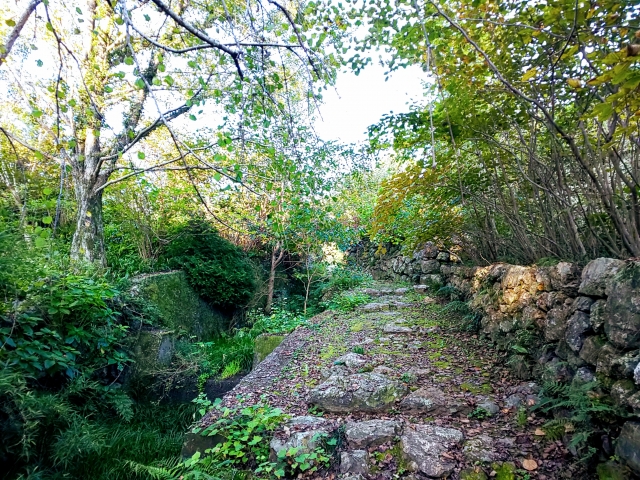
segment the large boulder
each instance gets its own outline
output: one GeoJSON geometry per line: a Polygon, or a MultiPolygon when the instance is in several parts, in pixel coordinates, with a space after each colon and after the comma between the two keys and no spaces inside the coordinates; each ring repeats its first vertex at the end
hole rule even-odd
{"type": "Polygon", "coordinates": [[[406,429],[401,438],[401,445],[402,453],[407,465],[408,470],[422,473],[431,478],[440,478],[450,475],[457,464],[442,456],[450,448],[462,442],[464,436],[459,430],[428,425],[416,425],[414,429],[406,429]]]}
{"type": "Polygon", "coordinates": [[[619,347],[627,349],[640,347],[640,261],[628,262],[611,280],[607,305],[607,314],[604,327],[610,342],[619,347]]]}
{"type": "Polygon", "coordinates": [[[345,376],[332,376],[326,381],[309,392],[309,402],[323,410],[333,412],[379,412],[389,410],[406,392],[406,387],[402,384],[379,374],[369,372],[345,376]]]}
{"type": "Polygon", "coordinates": [[[285,335],[269,334],[261,334],[254,339],[254,350],[253,367],[254,369],[276,348],[280,345],[285,337],[285,335]]]}
{"type": "Polygon", "coordinates": [[[381,420],[375,419],[366,421],[354,422],[348,422],[345,427],[345,436],[348,443],[351,448],[362,449],[381,445],[392,440],[401,433],[402,428],[399,422],[388,420],[381,420]]]}
{"type": "Polygon", "coordinates": [[[619,269],[624,266],[624,262],[620,260],[609,258],[597,258],[587,264],[582,273],[581,282],[579,288],[579,293],[583,295],[601,297],[605,296],[605,291],[609,282],[619,269]]]}
{"type": "Polygon", "coordinates": [[[640,422],[633,421],[629,421],[624,424],[616,445],[616,455],[623,461],[633,470],[640,475],[640,422]]]}

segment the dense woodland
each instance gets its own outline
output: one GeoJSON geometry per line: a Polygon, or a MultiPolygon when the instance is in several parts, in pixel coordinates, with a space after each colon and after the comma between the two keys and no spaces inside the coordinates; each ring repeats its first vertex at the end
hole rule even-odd
{"type": "Polygon", "coordinates": [[[626,0],[528,1],[521,0],[395,1],[155,0],[3,0],[0,19],[0,461],[7,478],[162,478],[153,466],[173,467],[176,478],[205,478],[226,473],[213,462],[180,463],[182,436],[197,414],[195,406],[166,407],[122,386],[120,374],[132,365],[125,339],[134,322],[157,322],[153,308],[129,294],[133,276],[182,268],[199,297],[233,318],[228,333],[217,342],[184,348],[182,369],[208,377],[245,371],[253,355],[251,341],[259,332],[289,330],[321,310],[359,301],[336,293],[362,283],[368,274],[347,265],[344,251],[363,240],[408,252],[427,241],[456,250],[468,264],[510,263],[547,265],[569,260],[583,265],[600,256],[624,259],[640,255],[640,4],[626,0]],[[334,85],[339,72],[358,72],[379,61],[390,73],[408,66],[420,65],[427,77],[423,100],[370,125],[366,145],[346,145],[320,138],[313,128],[324,93],[334,85]]]}

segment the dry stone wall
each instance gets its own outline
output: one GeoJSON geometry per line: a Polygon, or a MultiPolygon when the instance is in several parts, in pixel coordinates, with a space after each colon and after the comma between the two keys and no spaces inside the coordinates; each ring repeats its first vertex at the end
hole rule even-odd
{"type": "Polygon", "coordinates": [[[582,268],[573,263],[561,262],[554,266],[524,266],[499,263],[480,267],[464,266],[452,252],[441,252],[433,243],[427,243],[424,248],[410,256],[402,255],[400,251],[381,252],[369,244],[363,244],[349,252],[359,263],[369,269],[376,279],[410,281],[414,283],[450,285],[462,292],[473,310],[481,315],[480,331],[506,352],[505,358],[522,378],[537,378],[546,381],[573,382],[588,382],[596,379],[609,393],[613,402],[627,410],[633,419],[625,423],[618,441],[617,455],[640,474],[640,421],[640,282],[640,261],[633,259],[625,261],[609,258],[595,259],[582,268]]]}

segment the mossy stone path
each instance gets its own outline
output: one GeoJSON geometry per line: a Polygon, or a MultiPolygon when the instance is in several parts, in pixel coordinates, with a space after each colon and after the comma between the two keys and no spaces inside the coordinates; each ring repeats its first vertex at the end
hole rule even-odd
{"type": "Polygon", "coordinates": [[[390,479],[394,478],[509,479],[534,479],[589,478],[572,463],[562,443],[546,439],[539,428],[543,421],[530,409],[537,401],[538,385],[513,378],[509,372],[505,357],[488,346],[486,341],[459,329],[459,320],[442,305],[426,295],[423,290],[389,285],[377,285],[366,292],[373,297],[372,302],[350,313],[326,312],[314,318],[307,327],[297,329],[223,400],[230,407],[241,398],[248,402],[264,400],[295,418],[277,436],[275,444],[284,445],[293,432],[312,431],[316,422],[309,422],[309,416],[322,417],[322,431],[332,430],[341,436],[331,468],[309,474],[306,478],[334,478],[390,479]]]}

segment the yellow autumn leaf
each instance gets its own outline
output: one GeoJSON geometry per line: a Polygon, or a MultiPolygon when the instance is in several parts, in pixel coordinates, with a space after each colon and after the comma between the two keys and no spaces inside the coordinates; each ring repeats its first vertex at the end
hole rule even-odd
{"type": "Polygon", "coordinates": [[[524,73],[524,74],[522,77],[522,81],[527,81],[531,79],[536,76],[538,72],[537,68],[533,68],[524,73]]]}
{"type": "Polygon", "coordinates": [[[573,88],[577,88],[581,87],[581,81],[578,79],[573,78],[569,78],[567,81],[568,84],[573,88]]]}
{"type": "Polygon", "coordinates": [[[536,461],[532,459],[524,459],[522,463],[523,468],[529,471],[537,470],[538,466],[536,461]]]}

